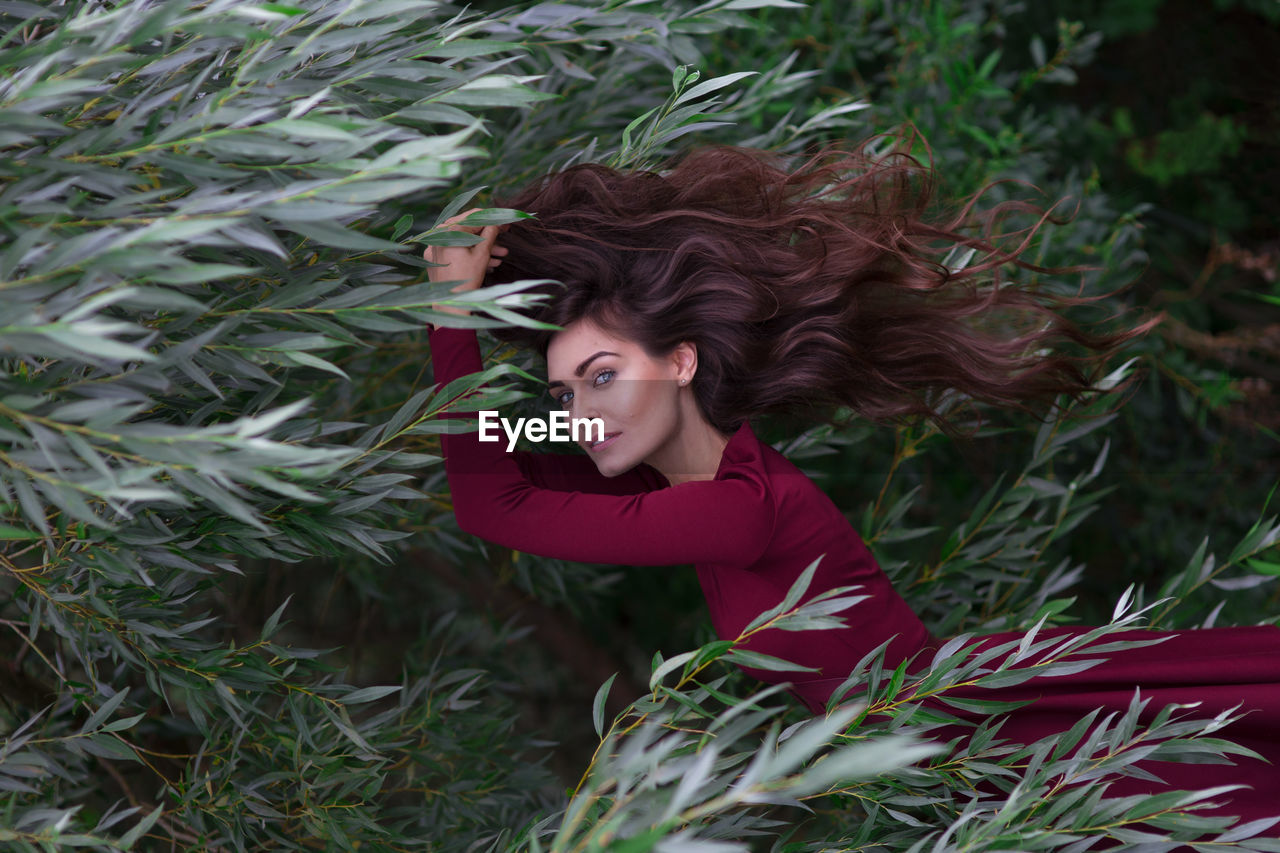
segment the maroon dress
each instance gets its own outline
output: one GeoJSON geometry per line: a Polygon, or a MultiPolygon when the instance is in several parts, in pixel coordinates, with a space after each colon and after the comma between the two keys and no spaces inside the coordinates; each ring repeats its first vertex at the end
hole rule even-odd
{"type": "MultiPolygon", "coordinates": [[[[726,445],[713,480],[671,484],[657,471],[644,463],[617,477],[605,478],[586,455],[507,453],[503,443],[480,442],[474,432],[441,437],[456,519],[463,530],[512,549],[573,561],[635,565],[694,565],[717,636],[732,640],[760,613],[777,605],[804,569],[823,554],[808,593],[856,584],[867,598],[841,614],[849,627],[818,631],[765,631],[753,636],[748,648],[819,670],[783,673],[745,668],[747,673],[765,682],[791,681],[793,693],[816,714],[864,656],[889,639],[885,660],[889,667],[918,654],[911,669],[923,669],[941,646],[890,583],[861,538],[829,498],[778,451],[760,442],[745,421],[726,445]]],[[[1235,755],[1233,766],[1144,761],[1141,766],[1165,780],[1167,786],[1134,778],[1119,779],[1108,788],[1111,796],[1236,784],[1252,787],[1214,798],[1229,805],[1200,814],[1233,815],[1248,819],[1280,816],[1280,627],[1255,626],[1173,631],[1135,630],[1109,633],[1100,641],[1165,638],[1157,644],[1107,653],[1104,662],[1072,675],[1038,677],[1013,687],[947,692],[972,698],[1035,702],[1011,713],[1000,735],[1023,744],[1066,730],[1094,708],[1125,712],[1137,685],[1148,702],[1144,723],[1169,703],[1199,702],[1196,717],[1209,717],[1239,704],[1252,713],[1219,733],[1265,756],[1271,763],[1235,755]]],[[[429,334],[438,385],[483,369],[478,344],[473,330],[433,328],[429,334]]],[[[1013,631],[974,638],[983,648],[1022,637],[1025,632],[1013,631]]],[[[1041,639],[1082,631],[1079,627],[1043,629],[1041,639]]],[[[956,716],[978,719],[980,715],[940,706],[956,716]]]]}

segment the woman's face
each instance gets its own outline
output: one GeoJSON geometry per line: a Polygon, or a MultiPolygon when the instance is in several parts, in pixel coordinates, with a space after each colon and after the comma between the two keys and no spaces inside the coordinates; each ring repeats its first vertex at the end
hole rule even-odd
{"type": "MultiPolygon", "coordinates": [[[[680,425],[680,379],[690,380],[697,361],[693,348],[683,343],[668,357],[652,359],[638,343],[611,335],[586,318],[569,324],[552,338],[547,351],[549,392],[554,405],[567,411],[570,418],[600,418],[604,425],[604,442],[579,441],[605,477],[614,477],[631,469],[677,438],[680,425]]],[[[578,435],[584,440],[585,430],[578,435]]]]}

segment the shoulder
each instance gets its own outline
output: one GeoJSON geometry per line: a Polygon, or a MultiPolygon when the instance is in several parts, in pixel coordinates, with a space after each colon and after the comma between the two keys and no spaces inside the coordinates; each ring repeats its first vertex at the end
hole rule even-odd
{"type": "Polygon", "coordinates": [[[747,420],[733,435],[724,450],[720,466],[715,476],[716,481],[749,483],[762,502],[768,503],[776,509],[812,498],[825,496],[812,481],[780,452],[757,436],[747,420]]]}
{"type": "Polygon", "coordinates": [[[718,481],[731,480],[749,480],[767,487],[770,467],[769,453],[782,458],[775,450],[762,442],[755,434],[749,421],[745,421],[731,437],[722,452],[720,464],[713,479],[718,481]]]}
{"type": "Polygon", "coordinates": [[[812,485],[812,481],[780,452],[760,439],[755,433],[748,420],[730,438],[724,450],[716,479],[732,477],[743,477],[768,481],[797,477],[812,485]]]}
{"type": "Polygon", "coordinates": [[[735,478],[748,479],[758,484],[761,491],[779,509],[810,516],[829,517],[833,524],[837,516],[843,521],[843,515],[820,486],[782,453],[758,437],[747,422],[733,437],[727,447],[718,478],[735,478]]]}

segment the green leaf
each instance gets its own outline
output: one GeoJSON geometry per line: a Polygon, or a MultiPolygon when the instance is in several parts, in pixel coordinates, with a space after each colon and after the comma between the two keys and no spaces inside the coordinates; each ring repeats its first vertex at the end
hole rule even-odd
{"type": "Polygon", "coordinates": [[[1255,558],[1250,558],[1245,561],[1250,568],[1262,574],[1271,575],[1280,575],[1280,563],[1265,561],[1255,558]]]}
{"type": "Polygon", "coordinates": [[[397,685],[385,685],[383,686],[374,686],[356,689],[337,697],[337,701],[345,705],[357,704],[374,701],[401,690],[403,686],[397,685]]]}
{"type": "Polygon", "coordinates": [[[756,75],[760,72],[749,71],[745,72],[736,72],[710,79],[698,84],[682,94],[675,100],[674,105],[678,105],[698,98],[710,93],[727,87],[744,78],[756,75]]]}
{"type": "Polygon", "coordinates": [[[819,671],[816,667],[807,666],[794,663],[772,656],[744,649],[734,648],[723,659],[741,666],[771,671],[819,671]]]}
{"type": "Polygon", "coordinates": [[[127,696],[130,688],[126,687],[113,695],[100,705],[98,709],[86,720],[79,730],[81,734],[93,731],[99,728],[107,718],[113,714],[127,696]]]}
{"type": "Polygon", "coordinates": [[[763,612],[753,619],[743,630],[744,634],[753,631],[773,619],[795,607],[807,591],[823,557],[819,556],[812,561],[800,574],[791,586],[781,602],[773,608],[763,612]]]}
{"type": "Polygon", "coordinates": [[[661,681],[664,676],[677,668],[682,666],[687,662],[695,657],[697,652],[692,651],[682,653],[664,661],[654,669],[649,680],[649,685],[650,689],[655,688],[661,681]]]}
{"type": "Polygon", "coordinates": [[[594,729],[598,737],[603,737],[603,728],[605,708],[608,694],[617,674],[616,672],[606,680],[597,691],[592,706],[592,717],[594,729]]]}
{"type": "Polygon", "coordinates": [[[522,211],[506,208],[486,208],[468,215],[460,224],[475,226],[481,226],[502,225],[522,220],[532,219],[531,214],[522,211]]]}
{"type": "Polygon", "coordinates": [[[41,534],[36,532],[0,523],[0,540],[22,540],[37,539],[41,538],[41,534]]]}

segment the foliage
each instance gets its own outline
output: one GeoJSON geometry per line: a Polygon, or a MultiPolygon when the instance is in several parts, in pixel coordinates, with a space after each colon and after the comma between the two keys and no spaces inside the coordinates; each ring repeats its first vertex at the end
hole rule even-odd
{"type": "MultiPolygon", "coordinates": [[[[1166,312],[1162,326],[1131,351],[1152,374],[1122,411],[1109,435],[1112,457],[1100,483],[1117,489],[1110,503],[1123,509],[1086,520],[1071,546],[1073,557],[1087,563],[1080,602],[1088,619],[1102,619],[1124,582],[1161,583],[1168,564],[1181,562],[1206,535],[1242,536],[1276,479],[1277,427],[1274,387],[1280,376],[1276,278],[1280,255],[1273,243],[1276,203],[1257,189],[1274,184],[1274,100],[1257,98],[1255,76],[1280,34],[1251,4],[1070,0],[1042,3],[942,0],[925,4],[847,3],[823,0],[803,10],[762,12],[757,26],[718,43],[710,61],[725,68],[770,67],[786,60],[817,71],[793,95],[748,120],[759,129],[780,118],[793,123],[851,97],[870,104],[856,118],[877,132],[910,121],[924,132],[947,198],[960,198],[995,180],[1026,182],[992,187],[987,199],[1043,192],[1043,204],[1066,200],[1055,212],[1075,215],[1070,225],[1055,227],[1035,251],[1036,259],[1052,265],[1091,264],[1098,269],[1072,282],[1096,294],[1131,284],[1121,303],[1166,312]]],[[[852,443],[825,487],[845,506],[881,489],[887,467],[899,476],[887,491],[926,488],[914,512],[937,523],[969,509],[976,474],[988,489],[1004,469],[1009,435],[969,448],[940,448],[899,466],[900,439],[888,435],[852,443]],[[889,465],[866,466],[867,459],[893,459],[889,465]]],[[[1273,616],[1275,597],[1262,612],[1254,598],[1232,597],[1224,611],[1229,622],[1273,616]]],[[[1205,615],[1220,602],[1214,589],[1193,604],[1205,615]]],[[[1098,432],[1081,452],[1098,453],[1104,436],[1098,432]]]]}
{"type": "MultiPolygon", "coordinates": [[[[1010,703],[947,697],[955,687],[996,687],[1085,669],[1097,662],[1070,659],[1079,646],[1141,620],[1121,602],[1111,624],[1064,640],[1036,640],[1036,628],[1022,638],[977,654],[963,634],[938,651],[929,665],[904,677],[904,669],[886,670],[881,655],[870,655],[850,674],[847,685],[861,688],[857,701],[843,702],[838,690],[827,715],[799,720],[781,729],[776,686],[743,698],[722,693],[726,676],[697,678],[730,644],[717,642],[657,664],[650,682],[653,693],[629,705],[604,734],[596,757],[563,814],[551,816],[529,829],[527,849],[562,851],[635,845],[638,850],[747,849],[744,838],[777,834],[794,838],[787,849],[808,851],[871,845],[893,849],[1027,849],[1087,848],[1102,837],[1127,842],[1214,840],[1262,850],[1280,849],[1280,842],[1256,836],[1267,829],[1259,822],[1222,834],[1230,819],[1194,816],[1195,807],[1231,787],[1148,796],[1106,797],[1106,782],[1141,759],[1192,760],[1219,757],[1239,750],[1229,742],[1209,737],[1233,717],[1193,720],[1169,705],[1144,727],[1137,716],[1148,703],[1137,691],[1124,714],[1087,714],[1068,732],[1021,746],[1000,737],[999,715],[1010,703]],[[928,699],[994,714],[965,737],[930,744],[929,731],[958,719],[926,705],[928,699]],[[662,683],[673,670],[682,674],[672,687],[662,683]],[[769,723],[762,742],[758,730],[769,723]],[[1043,654],[1033,666],[1024,661],[1043,654]]],[[[784,603],[765,616],[755,630],[825,619],[859,599],[830,597],[795,607],[816,562],[784,603]]],[[[1097,647],[1118,650],[1141,644],[1130,639],[1097,647]]]]}
{"type": "MultiPolygon", "coordinates": [[[[556,754],[522,727],[537,678],[554,678],[515,621],[495,625],[450,561],[483,578],[484,561],[545,601],[589,602],[602,585],[593,568],[497,553],[457,535],[438,456],[439,414],[453,396],[481,388],[483,407],[528,406],[529,360],[516,356],[432,393],[422,323],[459,321],[427,306],[467,300],[482,328],[516,321],[529,281],[462,299],[423,279],[422,246],[463,239],[436,226],[482,194],[575,161],[649,164],[701,134],[795,152],[823,137],[861,135],[884,107],[862,97],[812,98],[834,66],[808,67],[799,51],[713,73],[723,39],[804,7],[789,0],[612,0],[592,6],[537,2],[495,9],[395,0],[274,3],[74,0],[0,7],[0,292],[0,588],[5,668],[0,668],[0,839],[10,849],[408,849],[594,848],[627,840],[635,850],[690,848],[781,833],[795,850],[860,845],[1044,849],[1074,837],[1128,839],[1126,826],[1197,800],[1118,805],[1092,799],[1036,811],[1052,776],[1080,769],[1048,743],[1000,746],[987,725],[939,765],[923,765],[932,718],[911,696],[1007,673],[1035,636],[999,661],[946,654],[917,672],[887,672],[877,659],[850,677],[860,704],[808,722],[776,690],[752,693],[725,642],[653,661],[648,693],[624,705],[607,727],[607,687],[592,708],[601,743],[581,785],[566,799],[557,793],[556,754]],[[989,773],[1012,794],[959,798],[963,778],[989,773]],[[1112,807],[1129,811],[1121,821],[1088,823],[1112,807]],[[1028,755],[1044,756],[1033,773],[1011,770],[1028,755]],[[386,630],[363,656],[371,621],[386,630]]],[[[938,525],[912,526],[914,493],[883,488],[861,525],[915,608],[946,632],[1023,628],[1069,619],[1064,592],[1082,571],[1051,548],[1097,507],[1108,447],[1097,418],[1082,428],[1046,423],[1012,486],[994,485],[930,560],[885,554],[886,546],[927,541],[938,525]]],[[[1061,83],[1094,42],[1068,26],[1056,52],[1018,73],[967,54],[987,24],[978,3],[956,19],[940,4],[901,31],[932,46],[895,78],[945,164],[975,144],[984,155],[954,175],[957,189],[1001,173],[1037,177],[1056,130],[1032,111],[973,109],[1061,83]]],[[[1220,564],[1202,547],[1150,605],[1138,589],[1098,636],[1148,613],[1192,622],[1175,607],[1208,582],[1244,587],[1275,575],[1276,525],[1263,517],[1220,564]]],[[[1049,262],[1089,247],[1108,269],[1090,287],[1124,276],[1135,260],[1136,230],[1094,188],[1067,242],[1040,247],[1049,262]]],[[[1088,723],[1092,757],[1117,754],[1116,773],[1141,754],[1132,714],[1088,723]]],[[[1209,736],[1222,722],[1165,717],[1149,733],[1183,739],[1159,750],[1207,756],[1231,750],[1209,736]]],[[[821,631],[838,613],[839,596],[796,608],[800,587],[764,623],[821,631]]],[[[797,460],[869,444],[870,433],[815,430],[788,443],[797,460]]],[[[861,57],[887,52],[888,25],[858,3],[848,48],[861,57]]],[[[1222,823],[1155,817],[1150,824],[1181,839],[1222,823]]],[[[902,431],[893,467],[935,438],[902,431]]],[[[477,221],[504,223],[525,214],[488,207],[477,221]]]]}

